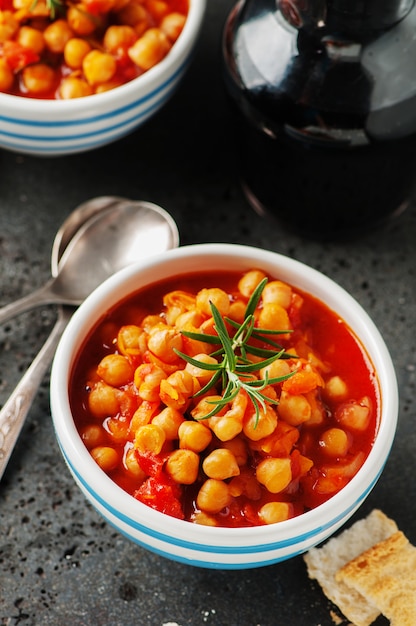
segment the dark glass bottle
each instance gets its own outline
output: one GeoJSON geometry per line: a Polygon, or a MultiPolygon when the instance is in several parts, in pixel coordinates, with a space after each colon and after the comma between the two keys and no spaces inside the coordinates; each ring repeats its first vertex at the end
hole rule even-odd
{"type": "Polygon", "coordinates": [[[261,213],[272,213],[289,226],[308,237],[331,238],[349,236],[369,229],[404,209],[416,181],[416,9],[414,0],[241,0],[233,9],[225,26],[223,46],[225,83],[235,107],[243,186],[250,203],[261,213]]]}

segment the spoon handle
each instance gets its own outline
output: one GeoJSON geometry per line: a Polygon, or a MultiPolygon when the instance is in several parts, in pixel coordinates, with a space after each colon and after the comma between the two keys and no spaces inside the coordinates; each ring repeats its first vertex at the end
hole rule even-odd
{"type": "Polygon", "coordinates": [[[50,335],[22,378],[0,411],[0,481],[2,477],[24,422],[38,389],[53,358],[59,340],[73,313],[73,309],[69,307],[60,307],[58,318],[50,335]]]}
{"type": "Polygon", "coordinates": [[[50,287],[54,283],[54,279],[51,279],[41,287],[23,297],[0,308],[0,324],[7,321],[16,315],[42,304],[58,303],[59,299],[51,295],[50,287]]]}

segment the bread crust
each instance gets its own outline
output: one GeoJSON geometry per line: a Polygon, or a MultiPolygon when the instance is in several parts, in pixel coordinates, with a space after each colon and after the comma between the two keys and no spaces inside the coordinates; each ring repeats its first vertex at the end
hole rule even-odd
{"type": "Polygon", "coordinates": [[[335,577],[337,582],[346,584],[379,608],[382,613],[391,621],[391,626],[415,626],[416,622],[416,547],[411,544],[402,532],[398,531],[388,538],[376,544],[346,564],[337,572],[335,577]]]}
{"type": "Polygon", "coordinates": [[[380,614],[379,608],[360,593],[346,584],[343,580],[336,580],[337,571],[377,542],[384,540],[397,531],[397,524],[381,511],[375,508],[366,518],[358,521],[349,528],[329,540],[321,547],[312,549],[304,555],[309,577],[317,580],[326,596],[339,608],[346,618],[356,626],[369,626],[380,614]]]}

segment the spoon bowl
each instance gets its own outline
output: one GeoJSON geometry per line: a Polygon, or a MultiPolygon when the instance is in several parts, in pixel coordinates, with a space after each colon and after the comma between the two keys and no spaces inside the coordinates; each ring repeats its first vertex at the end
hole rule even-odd
{"type": "MultiPolygon", "coordinates": [[[[178,230],[174,221],[168,213],[158,206],[149,202],[122,200],[115,201],[97,212],[80,227],[66,246],[59,261],[59,270],[44,286],[24,297],[0,309],[0,324],[17,314],[41,304],[62,304],[77,306],[102,282],[112,274],[135,261],[177,246],[179,242],[178,230]]],[[[52,264],[59,254],[55,250],[52,264]]]]}
{"type": "Polygon", "coordinates": [[[51,254],[51,272],[52,276],[57,276],[59,269],[59,262],[66,248],[79,229],[91,218],[94,217],[102,211],[119,202],[124,202],[128,199],[118,196],[99,196],[88,200],[84,202],[71,212],[56,233],[53,244],[51,254]]]}

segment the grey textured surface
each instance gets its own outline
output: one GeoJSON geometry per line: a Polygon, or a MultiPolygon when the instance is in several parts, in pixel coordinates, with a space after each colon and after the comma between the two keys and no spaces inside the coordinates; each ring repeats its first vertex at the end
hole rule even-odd
{"type": "MultiPolygon", "coordinates": [[[[169,211],[178,223],[182,243],[230,241],[264,247],[304,261],[337,281],[363,305],[383,333],[397,369],[401,400],[398,433],[382,478],[354,519],[378,507],[394,518],[412,542],[416,542],[415,489],[416,410],[415,397],[416,369],[416,201],[401,217],[383,229],[354,242],[322,244],[301,239],[254,214],[240,191],[228,111],[220,75],[220,39],[223,22],[232,4],[231,0],[210,0],[205,24],[193,65],[173,100],[148,125],[116,144],[88,154],[53,160],[26,157],[0,151],[0,304],[5,304],[42,284],[49,274],[50,254],[54,234],[71,210],[88,198],[101,195],[118,195],[157,202],[169,211]]],[[[4,626],[162,626],[171,622],[178,625],[241,626],[271,626],[285,624],[300,626],[334,626],[334,609],[313,582],[309,581],[301,557],[260,570],[221,572],[196,569],[162,559],[134,545],[114,531],[89,507],[68,473],[55,441],[50,416],[48,382],[45,378],[0,486],[0,623],[4,626]]],[[[0,327],[0,405],[4,402],[52,328],[56,312],[51,306],[22,315],[0,327]]],[[[381,626],[387,622],[379,617],[375,625],[381,626]]]]}

